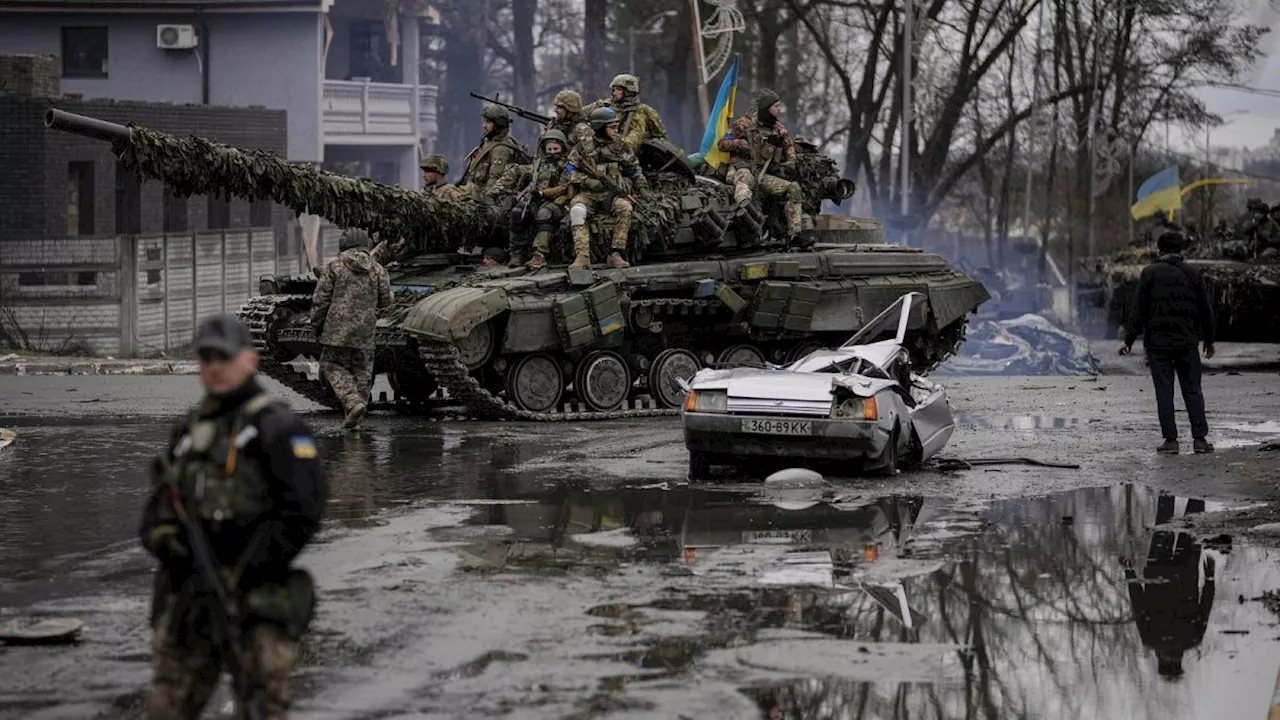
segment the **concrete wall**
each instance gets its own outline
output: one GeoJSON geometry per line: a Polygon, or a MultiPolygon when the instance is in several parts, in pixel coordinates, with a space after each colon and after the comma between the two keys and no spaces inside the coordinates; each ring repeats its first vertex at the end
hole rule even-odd
{"type": "Polygon", "coordinates": [[[418,166],[418,152],[416,147],[350,146],[330,145],[325,148],[325,163],[360,162],[370,163],[379,162],[397,162],[399,175],[397,181],[401,187],[409,189],[421,189],[421,172],[418,166]]]}
{"type": "MultiPolygon", "coordinates": [[[[116,234],[116,159],[107,143],[45,128],[42,119],[49,106],[118,123],[132,122],[182,137],[197,135],[236,146],[285,153],[286,143],[285,113],[276,110],[157,104],[139,104],[99,100],[82,102],[0,95],[0,145],[0,239],[0,243],[16,238],[61,237],[67,235],[67,164],[73,161],[94,162],[94,235],[108,237],[116,234]]],[[[162,232],[163,185],[151,180],[142,186],[141,233],[162,232]]],[[[187,199],[189,230],[208,228],[208,199],[204,195],[187,199]]],[[[242,228],[250,226],[250,203],[244,199],[232,199],[230,228],[242,228]]],[[[290,219],[292,212],[278,207],[273,210],[272,226],[290,219]]]]}
{"type": "Polygon", "coordinates": [[[100,26],[108,27],[108,75],[104,78],[62,78],[63,93],[80,93],[85,98],[197,104],[202,103],[202,64],[209,77],[209,105],[260,106],[288,112],[288,159],[319,163],[323,153],[320,123],[321,76],[319,63],[323,45],[322,15],[310,13],[185,15],[181,14],[8,14],[0,15],[0,54],[61,54],[61,27],[100,26]],[[187,22],[199,27],[202,20],[209,30],[198,51],[165,51],[156,47],[156,25],[187,22]]]}

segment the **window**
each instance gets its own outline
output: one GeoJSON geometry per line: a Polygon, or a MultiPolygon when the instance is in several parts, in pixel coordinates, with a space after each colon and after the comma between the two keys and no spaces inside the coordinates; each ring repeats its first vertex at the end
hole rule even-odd
{"type": "Polygon", "coordinates": [[[398,184],[399,180],[399,167],[398,163],[391,161],[379,161],[372,164],[370,179],[376,182],[393,186],[398,184]]]}
{"type": "Polygon", "coordinates": [[[94,231],[94,170],[92,161],[86,162],[69,162],[68,167],[67,198],[67,236],[93,235],[94,231]]]}
{"type": "Polygon", "coordinates": [[[264,200],[256,200],[251,203],[250,210],[250,227],[271,227],[273,224],[272,202],[264,200]]]}
{"type": "Polygon", "coordinates": [[[64,271],[54,272],[35,272],[23,272],[18,274],[18,284],[22,287],[66,287],[70,286],[89,287],[97,286],[99,273],[95,271],[68,272],[64,271]]]}
{"type": "Polygon", "coordinates": [[[63,27],[62,32],[62,77],[78,77],[105,78],[108,74],[108,31],[106,27],[63,27]]]}
{"type": "Polygon", "coordinates": [[[176,195],[171,188],[166,185],[164,191],[162,213],[163,211],[163,232],[186,232],[188,224],[188,210],[186,198],[176,195]]]}
{"type": "Polygon", "coordinates": [[[229,198],[221,198],[216,194],[207,195],[208,205],[208,229],[213,230],[221,230],[230,228],[231,206],[231,202],[229,198]]]}
{"type": "Polygon", "coordinates": [[[385,27],[384,20],[353,20],[350,25],[349,44],[349,78],[367,77],[376,82],[401,83],[401,63],[394,67],[390,63],[390,54],[385,27]]]}
{"type": "Polygon", "coordinates": [[[136,174],[117,161],[115,171],[115,234],[120,235],[140,234],[141,230],[141,184],[136,174]]]}

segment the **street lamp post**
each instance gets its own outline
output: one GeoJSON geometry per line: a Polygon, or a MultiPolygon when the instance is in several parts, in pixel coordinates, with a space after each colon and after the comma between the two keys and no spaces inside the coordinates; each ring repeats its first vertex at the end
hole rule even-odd
{"type": "MultiPolygon", "coordinates": [[[[910,141],[910,133],[912,120],[911,87],[912,25],[912,5],[914,0],[904,0],[904,14],[902,60],[902,111],[901,178],[902,189],[901,204],[901,212],[905,223],[910,212],[910,178],[909,167],[911,146],[910,141]]],[[[902,241],[904,246],[910,246],[910,231],[904,232],[902,241]]]]}
{"type": "Polygon", "coordinates": [[[635,71],[635,39],[637,34],[645,35],[649,34],[653,34],[657,32],[657,28],[649,29],[655,22],[659,22],[666,17],[671,17],[679,14],[674,10],[667,10],[656,13],[639,26],[643,29],[638,30],[633,26],[629,31],[629,57],[628,72],[634,75],[635,71]]]}

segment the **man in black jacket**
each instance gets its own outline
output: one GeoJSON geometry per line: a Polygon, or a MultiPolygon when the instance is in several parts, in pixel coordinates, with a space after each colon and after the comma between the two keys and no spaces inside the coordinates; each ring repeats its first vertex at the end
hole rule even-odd
{"type": "Polygon", "coordinates": [[[265,701],[264,715],[271,720],[284,720],[288,706],[288,677],[299,656],[299,642],[313,614],[314,590],[309,574],[290,565],[319,528],[329,492],[311,431],[282,401],[267,394],[256,378],[258,359],[249,330],[232,315],[218,315],[200,323],[193,344],[200,358],[200,377],[206,393],[201,403],[175,427],[167,451],[153,469],[156,483],[144,509],[140,535],[144,546],[160,561],[153,588],[153,687],[148,716],[152,720],[196,719],[217,686],[225,651],[211,614],[226,610],[199,579],[191,544],[174,504],[180,503],[191,520],[202,528],[228,590],[240,601],[249,683],[265,701]]]}
{"type": "Polygon", "coordinates": [[[1145,335],[1144,344],[1155,388],[1159,418],[1164,442],[1157,449],[1162,454],[1178,454],[1179,448],[1173,394],[1175,374],[1180,386],[1190,420],[1195,454],[1213,452],[1213,447],[1207,440],[1208,430],[1201,387],[1201,368],[1197,345],[1203,341],[1206,359],[1214,357],[1214,319],[1202,276],[1184,263],[1181,254],[1185,240],[1179,231],[1165,231],[1157,241],[1158,259],[1142,271],[1133,315],[1125,333],[1120,355],[1128,355],[1136,338],[1145,335]]]}

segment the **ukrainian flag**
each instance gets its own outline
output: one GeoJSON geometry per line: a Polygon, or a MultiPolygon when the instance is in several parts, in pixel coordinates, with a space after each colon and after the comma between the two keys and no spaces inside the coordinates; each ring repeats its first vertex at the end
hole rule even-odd
{"type": "Polygon", "coordinates": [[[735,56],[725,75],[709,118],[700,149],[700,153],[705,162],[714,167],[718,167],[729,160],[729,155],[718,147],[719,142],[727,132],[734,119],[734,113],[740,58],[740,54],[735,56]]]}
{"type": "Polygon", "coordinates": [[[1161,211],[1181,210],[1181,186],[1178,168],[1175,164],[1159,172],[1144,181],[1137,191],[1137,201],[1130,209],[1134,221],[1161,211]]]}

